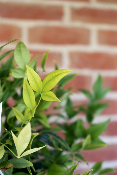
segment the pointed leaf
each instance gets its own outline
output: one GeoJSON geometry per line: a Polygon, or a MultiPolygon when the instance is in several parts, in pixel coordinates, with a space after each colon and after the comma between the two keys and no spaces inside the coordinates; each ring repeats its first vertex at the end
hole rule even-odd
{"type": "Polygon", "coordinates": [[[26,105],[32,110],[35,106],[36,105],[35,100],[35,96],[33,91],[27,81],[25,77],[23,85],[23,98],[26,105]]]}
{"type": "Polygon", "coordinates": [[[5,151],[4,149],[4,145],[3,145],[1,146],[0,147],[0,160],[3,156],[5,151]]]}
{"type": "Polygon", "coordinates": [[[13,164],[13,168],[26,168],[34,165],[29,161],[25,159],[21,158],[17,159],[19,158],[15,158],[8,160],[13,164]]]}
{"type": "Polygon", "coordinates": [[[79,164],[76,164],[74,165],[68,169],[65,173],[62,174],[64,175],[73,175],[73,174],[75,170],[78,165],[79,164]]]}
{"type": "Polygon", "coordinates": [[[95,150],[101,148],[109,146],[107,144],[99,143],[91,143],[91,144],[86,146],[85,149],[86,150],[95,150]]]}
{"type": "Polygon", "coordinates": [[[100,171],[99,174],[100,175],[102,175],[110,173],[114,173],[115,171],[115,170],[111,168],[107,168],[105,169],[100,171]]]}
{"type": "Polygon", "coordinates": [[[16,46],[14,53],[14,57],[16,62],[21,69],[25,70],[26,69],[26,65],[30,62],[30,54],[27,48],[24,43],[20,41],[16,46]]]}
{"type": "Polygon", "coordinates": [[[33,90],[39,93],[41,93],[42,89],[42,82],[40,77],[39,76],[34,70],[27,66],[27,73],[29,82],[33,90]]]}
{"type": "Polygon", "coordinates": [[[91,168],[94,169],[92,173],[93,174],[97,173],[101,168],[102,164],[102,162],[99,162],[97,163],[91,168]]]}
{"type": "Polygon", "coordinates": [[[10,75],[11,75],[15,78],[24,78],[25,76],[25,71],[23,69],[17,68],[18,69],[14,69],[11,73],[10,75]]]}
{"type": "Polygon", "coordinates": [[[36,116],[40,118],[38,119],[40,123],[44,126],[48,128],[50,128],[50,127],[47,116],[43,113],[37,113],[36,116]]]}
{"type": "Polygon", "coordinates": [[[59,70],[56,70],[48,74],[43,81],[42,85],[42,89],[43,93],[51,90],[64,76],[71,72],[71,70],[63,69],[59,70]]]}
{"type": "Polygon", "coordinates": [[[9,54],[13,51],[15,50],[11,50],[4,53],[5,54],[0,55],[0,61],[9,54]]]}
{"type": "Polygon", "coordinates": [[[16,147],[16,148],[18,156],[19,158],[21,154],[27,147],[31,138],[31,127],[29,122],[21,131],[19,135],[18,136],[17,138],[12,132],[13,139],[16,147]]]}
{"type": "Polygon", "coordinates": [[[42,56],[39,56],[32,60],[28,65],[30,68],[34,68],[37,62],[38,58],[42,57],[44,55],[40,55],[42,56]]]}
{"type": "Polygon", "coordinates": [[[90,145],[91,141],[91,135],[87,135],[87,136],[84,141],[82,145],[82,149],[84,149],[88,146],[86,145],[90,145]]]}
{"type": "Polygon", "coordinates": [[[43,57],[41,62],[41,66],[44,72],[45,72],[45,65],[48,54],[49,50],[43,55],[43,57]]]}
{"type": "Polygon", "coordinates": [[[92,169],[90,170],[89,170],[85,172],[82,174],[80,175],[89,175],[91,171],[92,173],[93,169],[92,169]]]}
{"type": "Polygon", "coordinates": [[[20,157],[22,157],[33,153],[40,150],[44,147],[46,146],[44,146],[42,147],[36,148],[25,151],[20,157]]]}
{"type": "Polygon", "coordinates": [[[62,175],[66,170],[62,167],[59,166],[55,164],[52,164],[49,168],[47,172],[47,175],[62,175]]]}
{"type": "Polygon", "coordinates": [[[60,103],[60,101],[53,92],[49,91],[49,92],[42,93],[42,99],[46,101],[59,101],[60,103]]]}
{"type": "Polygon", "coordinates": [[[13,108],[13,110],[18,121],[19,120],[21,122],[25,121],[24,120],[24,117],[22,113],[15,108],[13,108]]]}

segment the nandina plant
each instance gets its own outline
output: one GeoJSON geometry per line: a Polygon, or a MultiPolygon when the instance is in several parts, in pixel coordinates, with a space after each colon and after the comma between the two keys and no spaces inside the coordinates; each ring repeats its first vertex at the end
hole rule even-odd
{"type": "MultiPolygon", "coordinates": [[[[1,146],[0,147],[0,168],[3,174],[12,175],[24,174],[45,175],[43,174],[54,175],[56,173],[63,175],[72,175],[78,164],[75,164],[76,161],[82,160],[87,162],[80,152],[87,149],[92,150],[107,146],[107,145],[97,137],[105,130],[109,120],[99,124],[93,125],[92,123],[95,116],[104,110],[107,105],[106,103],[100,103],[99,100],[102,99],[109,89],[103,89],[101,77],[99,77],[94,85],[94,94],[86,90],[81,90],[89,99],[89,103],[84,106],[74,106],[70,98],[71,93],[69,89],[65,90],[64,85],[72,79],[77,74],[68,74],[72,71],[65,69],[58,69],[58,67],[55,63],[55,68],[56,70],[48,74],[43,81],[37,73],[36,64],[39,57],[30,62],[30,54],[27,48],[23,42],[19,42],[14,50],[9,51],[0,56],[0,60],[1,60],[10,53],[14,51],[14,53],[5,64],[1,64],[1,74],[0,97],[3,107],[3,114],[6,118],[4,123],[5,131],[2,130],[2,135],[0,139],[1,146]],[[60,105],[60,100],[66,104],[63,106],[57,105],[56,108],[63,109],[68,116],[68,120],[72,118],[81,111],[85,113],[90,128],[86,129],[81,119],[79,119],[67,126],[67,121],[63,124],[56,122],[56,127],[53,127],[53,123],[49,123],[48,120],[53,114],[47,115],[45,112],[53,101],[58,101],[60,105]],[[11,109],[7,103],[8,97],[12,97],[16,101],[16,105],[11,109]],[[64,140],[56,134],[61,131],[62,127],[62,132],[66,135],[64,140]],[[14,67],[13,58],[14,58],[19,68],[14,67]],[[85,140],[78,143],[77,144],[76,139],[81,139],[85,140]],[[57,89],[53,89],[58,82],[57,89]],[[68,170],[64,167],[72,166],[68,170]],[[14,77],[11,82],[10,76],[14,77]],[[100,131],[96,132],[98,128],[101,128],[100,131]]],[[[45,70],[45,65],[48,53],[48,50],[42,57],[41,67],[44,72],[45,70]]],[[[106,168],[105,173],[113,172],[114,170],[106,168]]],[[[63,114],[57,114],[57,116],[65,119],[63,114]]],[[[91,169],[83,174],[87,175],[94,169],[91,169]]],[[[94,168],[96,173],[99,169],[96,164],[94,168]]],[[[4,44],[1,49],[5,46],[4,44]]]]}

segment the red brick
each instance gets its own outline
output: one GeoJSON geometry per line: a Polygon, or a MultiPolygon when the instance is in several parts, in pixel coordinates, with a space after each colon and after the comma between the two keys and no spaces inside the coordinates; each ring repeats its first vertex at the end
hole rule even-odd
{"type": "Polygon", "coordinates": [[[81,8],[75,9],[77,8],[72,8],[71,11],[71,19],[74,21],[79,21],[93,23],[104,23],[113,24],[117,24],[117,10],[102,9],[104,10],[101,9],[93,8],[94,9],[90,8],[81,8]]]}
{"type": "MultiPolygon", "coordinates": [[[[90,0],[58,0],[61,1],[67,1],[70,2],[68,1],[73,2],[90,2],[90,0]]],[[[53,1],[58,1],[56,0],[50,0],[53,1]]]]}
{"type": "Polygon", "coordinates": [[[7,104],[11,107],[13,107],[16,103],[16,101],[11,97],[9,97],[8,101],[7,99],[7,104]]]}
{"type": "Polygon", "coordinates": [[[107,99],[105,100],[103,100],[103,102],[107,102],[109,104],[107,108],[104,110],[102,114],[107,115],[111,114],[109,115],[117,114],[117,100],[113,100],[107,99]]]}
{"type": "MultiPolygon", "coordinates": [[[[54,71],[54,59],[59,67],[62,65],[62,57],[61,53],[59,53],[49,52],[48,55],[45,66],[45,68],[48,67],[52,67],[54,71]]],[[[31,60],[32,60],[37,57],[44,54],[45,53],[47,52],[45,51],[32,51],[34,50],[30,51],[31,56],[31,60]]],[[[41,67],[40,64],[41,66],[41,62],[42,58],[41,56],[38,60],[37,65],[39,67],[41,67]]]]}
{"type": "Polygon", "coordinates": [[[25,4],[21,3],[23,4],[13,3],[0,3],[0,16],[3,17],[7,18],[22,19],[33,20],[31,19],[36,20],[40,19],[43,20],[61,20],[63,16],[63,10],[61,6],[51,6],[41,5],[35,4],[37,5],[31,4],[25,4]]]}
{"type": "Polygon", "coordinates": [[[103,132],[103,135],[113,136],[117,136],[117,122],[113,121],[111,121],[108,125],[106,130],[107,131],[103,132]]]}
{"type": "Polygon", "coordinates": [[[89,151],[87,150],[83,152],[83,154],[85,158],[87,161],[87,162],[94,161],[96,162],[101,161],[102,161],[117,160],[117,145],[110,145],[110,146],[96,150],[89,151]]]}
{"type": "Polygon", "coordinates": [[[101,29],[98,33],[98,42],[99,44],[110,45],[114,46],[117,45],[117,31],[107,31],[103,30],[102,32],[101,29]]]}
{"type": "Polygon", "coordinates": [[[117,0],[97,0],[98,2],[111,3],[117,3],[117,0]]]}
{"type": "Polygon", "coordinates": [[[89,30],[82,28],[76,28],[68,27],[70,28],[64,27],[52,27],[46,26],[48,27],[36,26],[38,27],[30,28],[29,31],[29,41],[32,43],[37,43],[54,44],[62,44],[60,45],[67,44],[89,44],[89,30]]]}
{"type": "Polygon", "coordinates": [[[75,77],[73,78],[75,79],[73,79],[68,83],[67,84],[65,87],[65,89],[72,88],[70,87],[74,88],[72,90],[72,92],[79,92],[80,89],[85,89],[90,90],[91,89],[91,85],[92,79],[90,76],[85,76],[79,75],[75,77]]]}
{"type": "Polygon", "coordinates": [[[99,69],[104,70],[117,69],[117,54],[113,54],[99,53],[95,52],[91,53],[81,52],[74,52],[70,53],[70,67],[73,68],[88,69],[92,69],[94,70],[99,69]]]}
{"type": "Polygon", "coordinates": [[[17,26],[10,25],[0,24],[0,42],[8,42],[14,39],[21,38],[21,32],[20,28],[16,27],[17,26]]]}
{"type": "Polygon", "coordinates": [[[117,77],[103,77],[103,81],[104,87],[111,87],[112,92],[113,91],[116,91],[117,89],[117,77]]]}

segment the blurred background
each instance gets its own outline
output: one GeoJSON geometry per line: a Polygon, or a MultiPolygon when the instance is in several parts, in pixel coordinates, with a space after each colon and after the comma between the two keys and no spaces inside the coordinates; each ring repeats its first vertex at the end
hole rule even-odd
{"type": "MultiPolygon", "coordinates": [[[[90,90],[99,73],[103,79],[104,87],[111,87],[111,90],[104,100],[110,103],[109,107],[96,119],[96,122],[104,121],[111,117],[111,121],[106,131],[102,136],[103,140],[109,144],[108,148],[104,148],[97,151],[85,151],[84,155],[89,164],[99,161],[104,161],[103,167],[108,167],[117,168],[117,0],[24,0],[0,0],[0,46],[11,40],[19,38],[24,42],[30,51],[32,59],[40,55],[50,49],[46,65],[47,72],[54,70],[54,65],[53,60],[55,60],[60,68],[65,68],[70,69],[74,72],[79,72],[77,76],[72,81],[67,87],[74,86],[74,94],[72,98],[76,103],[81,104],[87,100],[79,91],[80,88],[90,90]]],[[[15,42],[6,47],[2,52],[12,49],[16,46],[15,42]]],[[[79,168],[84,170],[84,168],[89,169],[87,165],[81,164],[79,168]]],[[[38,66],[40,67],[40,62],[38,62],[38,66]]]]}

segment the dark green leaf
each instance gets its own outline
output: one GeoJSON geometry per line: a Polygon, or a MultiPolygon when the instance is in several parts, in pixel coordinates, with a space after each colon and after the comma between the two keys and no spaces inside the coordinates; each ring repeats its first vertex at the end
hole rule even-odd
{"type": "Polygon", "coordinates": [[[64,175],[73,175],[73,174],[75,170],[78,165],[79,164],[76,164],[74,165],[68,169],[65,173],[62,174],[64,175]]]}
{"type": "Polygon", "coordinates": [[[111,173],[114,173],[115,171],[115,170],[111,168],[107,168],[105,169],[100,171],[99,174],[100,175],[111,173]]]}
{"type": "Polygon", "coordinates": [[[52,165],[51,165],[47,172],[47,175],[60,175],[61,174],[62,175],[66,170],[62,167],[59,166],[55,164],[54,164],[52,165]]]}
{"type": "Polygon", "coordinates": [[[45,72],[45,65],[48,54],[49,50],[43,55],[43,57],[41,62],[41,66],[44,72],[45,72]]]}
{"type": "Polygon", "coordinates": [[[8,160],[13,164],[13,168],[26,168],[34,165],[29,161],[25,159],[21,158],[15,158],[8,160]]]}
{"type": "Polygon", "coordinates": [[[102,162],[99,162],[97,163],[91,168],[94,169],[92,173],[93,174],[97,173],[101,168],[102,164],[102,162]]]}

